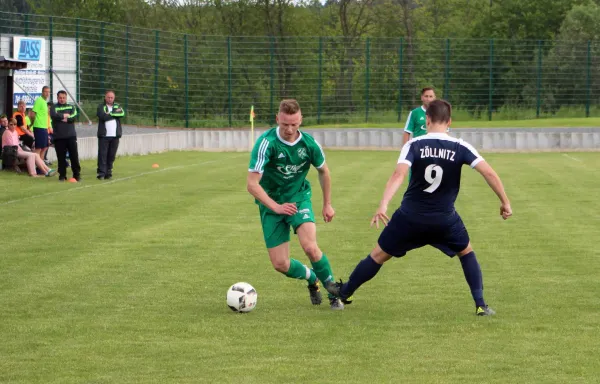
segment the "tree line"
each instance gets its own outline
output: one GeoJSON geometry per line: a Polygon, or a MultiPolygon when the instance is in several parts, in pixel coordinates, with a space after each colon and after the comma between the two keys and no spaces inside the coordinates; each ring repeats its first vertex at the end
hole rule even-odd
{"type": "MultiPolygon", "coordinates": [[[[597,104],[600,88],[596,41],[600,32],[600,0],[335,0],[328,1],[290,0],[0,0],[4,10],[94,20],[126,26],[131,33],[138,28],[160,31],[160,36],[136,34],[136,38],[146,41],[129,48],[141,62],[129,64],[127,81],[132,95],[140,97],[138,109],[154,109],[155,120],[170,113],[196,115],[197,120],[212,120],[229,115],[229,120],[242,119],[243,109],[238,110],[238,100],[257,104],[269,114],[273,97],[302,94],[314,99],[310,108],[317,114],[339,116],[349,112],[369,113],[369,106],[392,111],[418,104],[416,90],[423,85],[433,85],[457,104],[475,114],[510,106],[524,105],[550,114],[565,106],[589,107],[597,104]],[[200,56],[217,41],[220,55],[200,57],[207,65],[190,61],[188,78],[184,80],[182,60],[178,53],[173,57],[168,52],[181,52],[183,45],[177,34],[189,34],[189,54],[200,56]],[[232,56],[257,61],[257,72],[243,66],[227,69],[232,56]],[[244,56],[243,41],[254,41],[256,48],[252,56],[244,56]],[[302,68],[301,60],[311,61],[310,77],[302,68]],[[227,35],[232,43],[231,53],[227,51],[227,35]],[[234,89],[228,91],[228,80],[236,83],[234,89]],[[148,76],[156,68],[160,78],[148,76]],[[159,46],[160,54],[154,57],[154,47],[159,46]],[[151,63],[156,57],[160,62],[156,67],[151,63]],[[183,92],[187,80],[188,96],[183,92]],[[193,93],[202,88],[202,94],[193,93]]],[[[125,83],[123,63],[103,63],[82,57],[82,93],[125,83]]],[[[100,46],[98,25],[88,32],[87,46],[82,42],[82,54],[123,57],[123,47],[100,46]]],[[[102,32],[105,40],[128,33],[124,28],[111,27],[102,32]]]]}

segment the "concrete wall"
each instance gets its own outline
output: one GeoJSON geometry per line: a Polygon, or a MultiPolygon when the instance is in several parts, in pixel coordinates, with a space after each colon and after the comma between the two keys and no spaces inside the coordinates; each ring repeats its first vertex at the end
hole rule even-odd
{"type": "MultiPolygon", "coordinates": [[[[508,129],[497,130],[485,129],[456,129],[451,132],[452,136],[462,138],[484,152],[525,151],[565,151],[600,150],[600,128],[570,129],[566,128],[550,129],[541,128],[528,130],[508,129]]],[[[137,155],[155,153],[170,150],[180,150],[195,149],[209,151],[249,151],[249,132],[240,130],[189,130],[187,131],[170,131],[158,133],[125,135],[121,138],[118,155],[137,155]]],[[[388,129],[326,129],[316,130],[306,129],[326,148],[353,149],[392,149],[399,150],[402,144],[402,130],[388,129]]],[[[97,139],[93,137],[78,138],[80,159],[95,159],[97,155],[97,139]]],[[[48,157],[55,159],[55,154],[52,149],[48,157]]],[[[264,131],[260,130],[255,133],[255,139],[264,131]]]]}

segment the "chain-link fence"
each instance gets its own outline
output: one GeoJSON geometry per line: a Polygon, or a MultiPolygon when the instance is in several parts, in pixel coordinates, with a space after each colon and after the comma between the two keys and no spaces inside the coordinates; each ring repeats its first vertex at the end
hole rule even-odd
{"type": "MultiPolygon", "coordinates": [[[[438,39],[311,37],[239,37],[187,35],[86,20],[0,12],[0,33],[3,37],[18,36],[46,37],[50,53],[49,67],[60,66],[66,55],[61,55],[62,46],[51,42],[67,38],[76,42],[75,64],[67,65],[76,76],[71,91],[92,116],[106,89],[115,89],[118,101],[128,110],[128,123],[162,126],[209,127],[248,126],[250,105],[254,105],[257,125],[273,125],[279,99],[296,97],[302,105],[305,125],[343,123],[403,123],[408,111],[420,104],[419,91],[424,86],[434,86],[437,94],[453,103],[455,119],[518,119],[555,116],[568,117],[599,116],[600,87],[599,44],[585,41],[526,41],[482,39],[438,39]]],[[[54,94],[62,86],[51,79],[54,94]]],[[[12,57],[5,44],[0,55],[12,57]]]]}

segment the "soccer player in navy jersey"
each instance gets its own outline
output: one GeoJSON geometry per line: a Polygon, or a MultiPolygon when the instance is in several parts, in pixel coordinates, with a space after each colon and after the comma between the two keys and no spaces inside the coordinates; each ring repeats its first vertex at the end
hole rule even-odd
{"type": "Polygon", "coordinates": [[[427,134],[411,140],[403,146],[396,169],[388,181],[380,205],[370,223],[378,228],[381,221],[385,226],[373,251],[364,259],[360,261],[346,283],[339,282],[330,289],[330,293],[334,294],[347,304],[351,302],[352,295],[360,286],[374,277],[384,263],[394,257],[401,257],[411,250],[430,245],[440,250],[450,257],[458,255],[475,303],[477,316],[486,316],[496,314],[484,301],[481,269],[470,243],[468,232],[454,206],[460,186],[462,164],[466,164],[480,173],[501,201],[500,214],[506,221],[512,214],[510,203],[500,179],[492,168],[471,145],[459,139],[453,138],[446,133],[451,122],[451,105],[442,99],[430,102],[426,112],[427,134]],[[399,188],[408,172],[410,167],[412,176],[399,209],[395,211],[390,220],[387,215],[388,205],[399,188]]]}

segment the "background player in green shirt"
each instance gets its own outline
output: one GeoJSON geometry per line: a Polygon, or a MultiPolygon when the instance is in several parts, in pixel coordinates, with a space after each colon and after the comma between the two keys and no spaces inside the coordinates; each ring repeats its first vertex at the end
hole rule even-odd
{"type": "Polygon", "coordinates": [[[414,138],[427,134],[426,125],[426,110],[429,104],[436,98],[434,89],[430,87],[422,88],[421,95],[422,106],[416,108],[409,113],[404,130],[403,141],[403,145],[407,143],[411,139],[411,135],[414,138]]]}
{"type": "MultiPolygon", "coordinates": [[[[299,104],[296,100],[290,99],[281,101],[277,118],[278,127],[270,129],[259,137],[252,151],[247,180],[247,188],[258,204],[264,238],[270,259],[275,270],[291,278],[307,280],[311,303],[318,306],[322,301],[319,285],[319,279],[326,287],[334,284],[334,276],[327,257],[317,245],[315,220],[311,200],[311,186],[306,177],[312,164],[318,171],[320,184],[323,194],[323,207],[322,214],[325,222],[330,222],[336,213],[331,205],[331,181],[323,150],[313,137],[299,130],[302,120],[299,104]],[[311,262],[312,269],[289,257],[290,226],[294,230],[305,253],[311,262]]],[[[343,303],[331,294],[329,298],[332,310],[343,309],[343,303]]]]}

